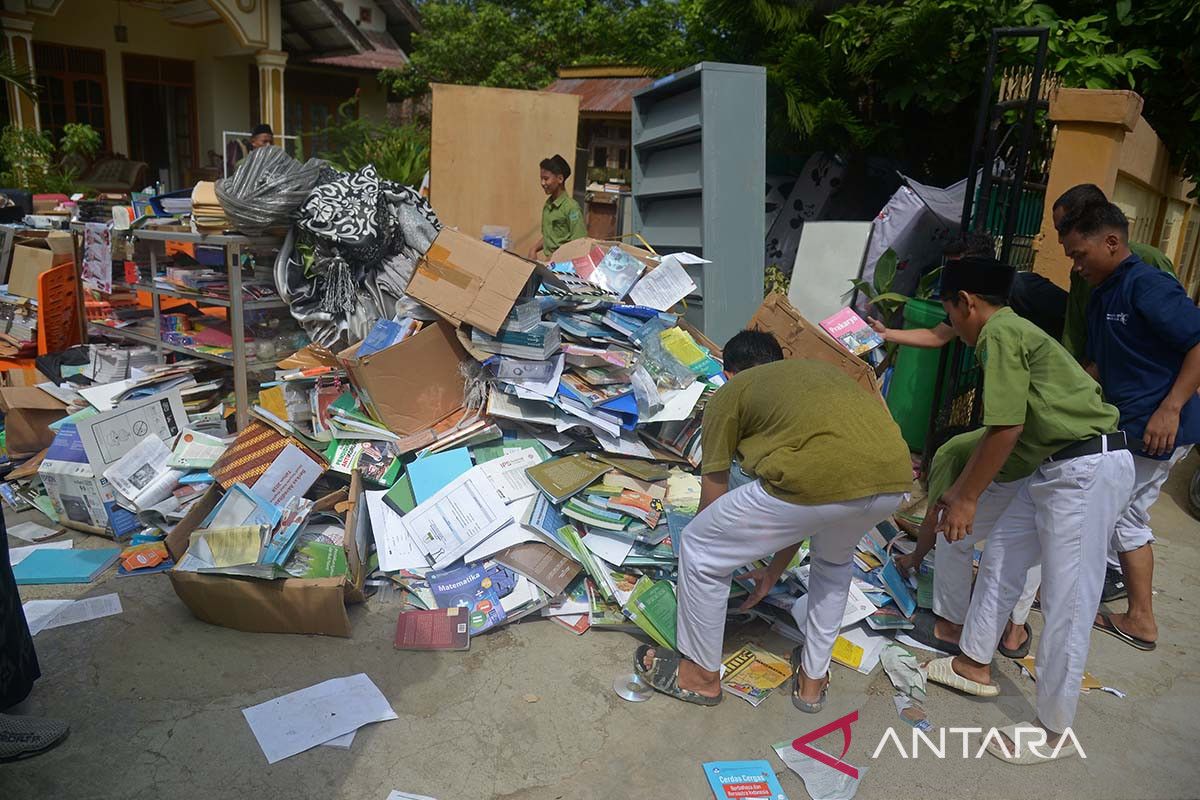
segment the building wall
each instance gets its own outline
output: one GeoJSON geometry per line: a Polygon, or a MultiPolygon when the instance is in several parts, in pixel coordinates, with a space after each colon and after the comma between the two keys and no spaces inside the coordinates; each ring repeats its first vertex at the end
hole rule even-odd
{"type": "Polygon", "coordinates": [[[33,40],[104,50],[106,62],[109,122],[112,133],[112,150],[127,154],[129,145],[122,61],[122,53],[152,55],[193,61],[195,65],[199,156],[203,165],[208,149],[220,150],[220,131],[223,126],[246,117],[248,106],[247,66],[254,58],[248,51],[243,52],[227,26],[221,22],[192,28],[170,24],[161,18],[157,10],[121,3],[121,20],[128,30],[128,43],[115,42],[113,26],[116,22],[116,6],[83,0],[67,0],[54,16],[34,16],[33,40]]]}
{"type": "Polygon", "coordinates": [[[1193,187],[1172,170],[1170,153],[1141,114],[1143,98],[1130,91],[1063,89],[1051,101],[1050,118],[1058,126],[1039,244],[1033,268],[1065,288],[1071,265],[1060,247],[1052,222],[1052,201],[1070,187],[1084,182],[1097,184],[1130,218],[1130,239],[1158,246],[1172,260],[1185,287],[1194,298],[1200,296],[1200,208],[1187,196],[1193,187]]]}

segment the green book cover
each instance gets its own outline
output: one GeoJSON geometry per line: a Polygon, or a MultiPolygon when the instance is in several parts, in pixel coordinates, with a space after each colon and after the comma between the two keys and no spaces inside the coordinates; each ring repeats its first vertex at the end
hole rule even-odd
{"type": "Polygon", "coordinates": [[[639,600],[655,583],[643,574],[637,581],[624,608],[626,615],[645,633],[656,643],[665,647],[673,647],[659,631],[649,619],[647,615],[638,607],[639,600]]]}
{"type": "Polygon", "coordinates": [[[676,649],[676,627],[677,601],[672,585],[667,581],[661,580],[656,582],[642,594],[634,604],[666,641],[666,646],[676,649]]]}
{"type": "Polygon", "coordinates": [[[612,603],[615,599],[604,578],[601,570],[589,549],[584,545],[580,536],[572,525],[564,525],[558,529],[558,537],[564,541],[596,585],[604,600],[612,603]]]}
{"type": "Polygon", "coordinates": [[[607,465],[593,461],[586,454],[578,453],[564,458],[552,459],[527,469],[526,473],[530,480],[555,502],[560,503],[580,491],[594,482],[611,468],[607,465]]]}
{"type": "Polygon", "coordinates": [[[396,480],[389,491],[384,496],[384,502],[401,515],[411,512],[416,506],[415,498],[409,476],[406,472],[396,480]]]}
{"type": "Polygon", "coordinates": [[[294,575],[305,578],[319,578],[339,576],[347,574],[348,568],[344,547],[323,542],[312,542],[301,547],[294,567],[297,571],[288,570],[294,575]]]}

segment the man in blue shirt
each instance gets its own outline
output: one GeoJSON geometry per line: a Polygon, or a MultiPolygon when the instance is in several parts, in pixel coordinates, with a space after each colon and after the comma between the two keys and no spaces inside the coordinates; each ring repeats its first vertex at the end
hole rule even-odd
{"type": "Polygon", "coordinates": [[[1149,513],[1171,468],[1200,438],[1200,329],[1200,310],[1175,278],[1145,263],[1129,249],[1127,219],[1118,207],[1106,201],[1089,203],[1065,220],[1059,234],[1066,254],[1073,260],[1073,268],[1093,289],[1086,311],[1087,331],[1086,357],[1109,402],[1119,408],[1121,427],[1132,440],[1141,439],[1141,449],[1135,447],[1135,488],[1130,506],[1118,521],[1110,543],[1120,561],[1128,589],[1129,606],[1126,614],[1098,614],[1096,627],[1142,650],[1154,650],[1158,634],[1152,608],[1153,542],[1149,513]]]}

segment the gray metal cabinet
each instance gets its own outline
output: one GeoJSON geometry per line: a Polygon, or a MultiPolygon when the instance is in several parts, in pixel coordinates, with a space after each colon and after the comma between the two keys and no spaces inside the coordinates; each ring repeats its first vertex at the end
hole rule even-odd
{"type": "Polygon", "coordinates": [[[766,72],[763,67],[703,62],[658,80],[633,96],[632,137],[633,227],[660,253],[687,250],[712,262],[688,269],[699,290],[688,299],[687,319],[720,345],[744,327],[763,300],[763,267],[765,167],[766,72]]]}

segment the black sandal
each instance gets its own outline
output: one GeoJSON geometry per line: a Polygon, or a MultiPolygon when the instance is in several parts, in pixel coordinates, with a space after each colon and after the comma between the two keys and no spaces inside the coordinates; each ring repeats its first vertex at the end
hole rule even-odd
{"type": "Polygon", "coordinates": [[[953,655],[960,655],[961,651],[957,643],[944,640],[937,637],[935,632],[936,616],[928,612],[918,612],[911,618],[915,628],[905,632],[910,638],[924,646],[953,655]]]}
{"type": "Polygon", "coordinates": [[[635,654],[635,671],[641,677],[655,690],[684,701],[704,706],[714,706],[721,702],[724,692],[714,697],[705,696],[678,686],[678,675],[681,656],[671,649],[655,645],[640,645],[635,654]],[[650,650],[654,650],[653,665],[649,670],[644,667],[645,658],[650,650]]]}
{"type": "Polygon", "coordinates": [[[1002,643],[998,645],[998,651],[1004,656],[1011,659],[1021,659],[1028,655],[1031,646],[1032,638],[1032,629],[1027,621],[1023,626],[1026,633],[1026,639],[1018,648],[1010,649],[1004,647],[1002,643]]]}

